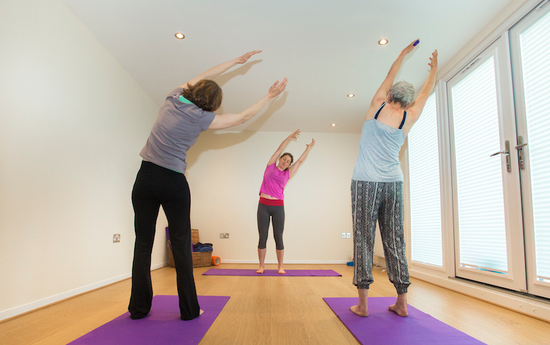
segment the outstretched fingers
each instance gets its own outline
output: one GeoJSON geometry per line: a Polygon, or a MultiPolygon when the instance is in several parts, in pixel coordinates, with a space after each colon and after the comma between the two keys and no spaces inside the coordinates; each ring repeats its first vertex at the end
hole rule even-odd
{"type": "Polygon", "coordinates": [[[253,55],[257,54],[262,52],[262,50],[256,50],[246,53],[237,59],[237,63],[242,64],[246,63],[253,55]]]}
{"type": "Polygon", "coordinates": [[[276,81],[270,88],[268,92],[268,93],[272,98],[275,97],[280,94],[285,90],[287,84],[288,78],[287,80],[286,76],[280,84],[279,81],[276,81]]]}
{"type": "Polygon", "coordinates": [[[268,93],[270,94],[274,93],[276,89],[279,84],[279,81],[278,80],[269,88],[268,93]]]}
{"type": "Polygon", "coordinates": [[[296,139],[297,139],[300,133],[300,130],[299,129],[297,130],[290,135],[291,138],[296,139]]]}
{"type": "Polygon", "coordinates": [[[429,66],[432,68],[437,68],[438,66],[438,61],[437,59],[438,55],[438,51],[436,50],[432,53],[432,57],[430,57],[430,61],[429,66]]]}

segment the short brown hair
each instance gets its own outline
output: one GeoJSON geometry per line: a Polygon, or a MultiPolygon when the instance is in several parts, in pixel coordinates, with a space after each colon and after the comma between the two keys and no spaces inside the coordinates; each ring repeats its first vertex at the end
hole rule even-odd
{"type": "Polygon", "coordinates": [[[223,96],[222,90],[216,82],[212,80],[204,79],[189,87],[187,89],[183,89],[181,95],[194,104],[200,108],[206,111],[214,111],[218,109],[221,105],[223,96]]]}

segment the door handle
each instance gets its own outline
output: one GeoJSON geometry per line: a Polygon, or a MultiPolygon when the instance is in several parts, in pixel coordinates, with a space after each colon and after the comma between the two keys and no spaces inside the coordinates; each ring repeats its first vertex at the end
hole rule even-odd
{"type": "Polygon", "coordinates": [[[507,151],[501,151],[497,152],[489,156],[491,157],[501,154],[509,155],[509,152],[507,151]]]}
{"type": "Polygon", "coordinates": [[[507,169],[508,172],[511,172],[510,150],[510,145],[509,140],[506,140],[505,143],[505,151],[500,151],[495,153],[489,156],[491,157],[502,154],[506,155],[506,159],[507,169]]]}
{"type": "Polygon", "coordinates": [[[523,170],[525,169],[524,154],[523,147],[527,146],[529,144],[527,143],[523,143],[523,138],[522,136],[518,136],[517,143],[518,141],[518,145],[514,147],[517,151],[518,149],[518,154],[520,169],[523,170]]]}

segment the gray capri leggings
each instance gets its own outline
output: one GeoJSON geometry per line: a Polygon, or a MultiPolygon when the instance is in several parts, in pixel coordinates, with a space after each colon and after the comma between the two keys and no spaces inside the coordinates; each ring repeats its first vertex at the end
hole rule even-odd
{"type": "Polygon", "coordinates": [[[270,222],[270,218],[272,219],[274,236],[277,250],[284,250],[283,239],[284,222],[285,218],[284,206],[270,206],[259,203],[257,213],[257,219],[259,238],[258,249],[265,249],[268,236],[268,231],[270,222]]]}
{"type": "Polygon", "coordinates": [[[403,182],[369,182],[352,180],[351,192],[352,196],[352,209],[354,237],[354,276],[353,283],[360,289],[368,289],[373,282],[372,271],[376,224],[378,220],[389,280],[393,283],[398,294],[406,293],[410,283],[405,249],[404,228],[404,217],[403,182]]]}

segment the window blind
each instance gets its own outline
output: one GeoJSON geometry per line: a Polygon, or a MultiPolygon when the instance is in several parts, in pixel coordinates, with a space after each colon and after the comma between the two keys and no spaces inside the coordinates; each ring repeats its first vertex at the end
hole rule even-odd
{"type": "Polygon", "coordinates": [[[458,226],[460,246],[460,266],[495,272],[508,273],[502,173],[502,156],[489,157],[494,153],[502,150],[500,144],[494,56],[491,56],[473,71],[451,88],[454,129],[454,137],[458,216],[458,226]]]}
{"type": "Polygon", "coordinates": [[[526,113],[528,132],[528,150],[530,167],[535,240],[536,262],[536,279],[550,281],[550,162],[549,147],[547,138],[550,132],[550,118],[549,114],[550,100],[548,93],[550,89],[550,62],[548,58],[550,51],[550,13],[542,17],[520,35],[520,41],[525,99],[526,113]]]}
{"type": "Polygon", "coordinates": [[[420,117],[408,135],[409,155],[409,176],[411,231],[411,242],[412,261],[431,265],[442,266],[442,237],[440,191],[439,164],[436,102],[435,93],[429,97],[420,117]]]}

